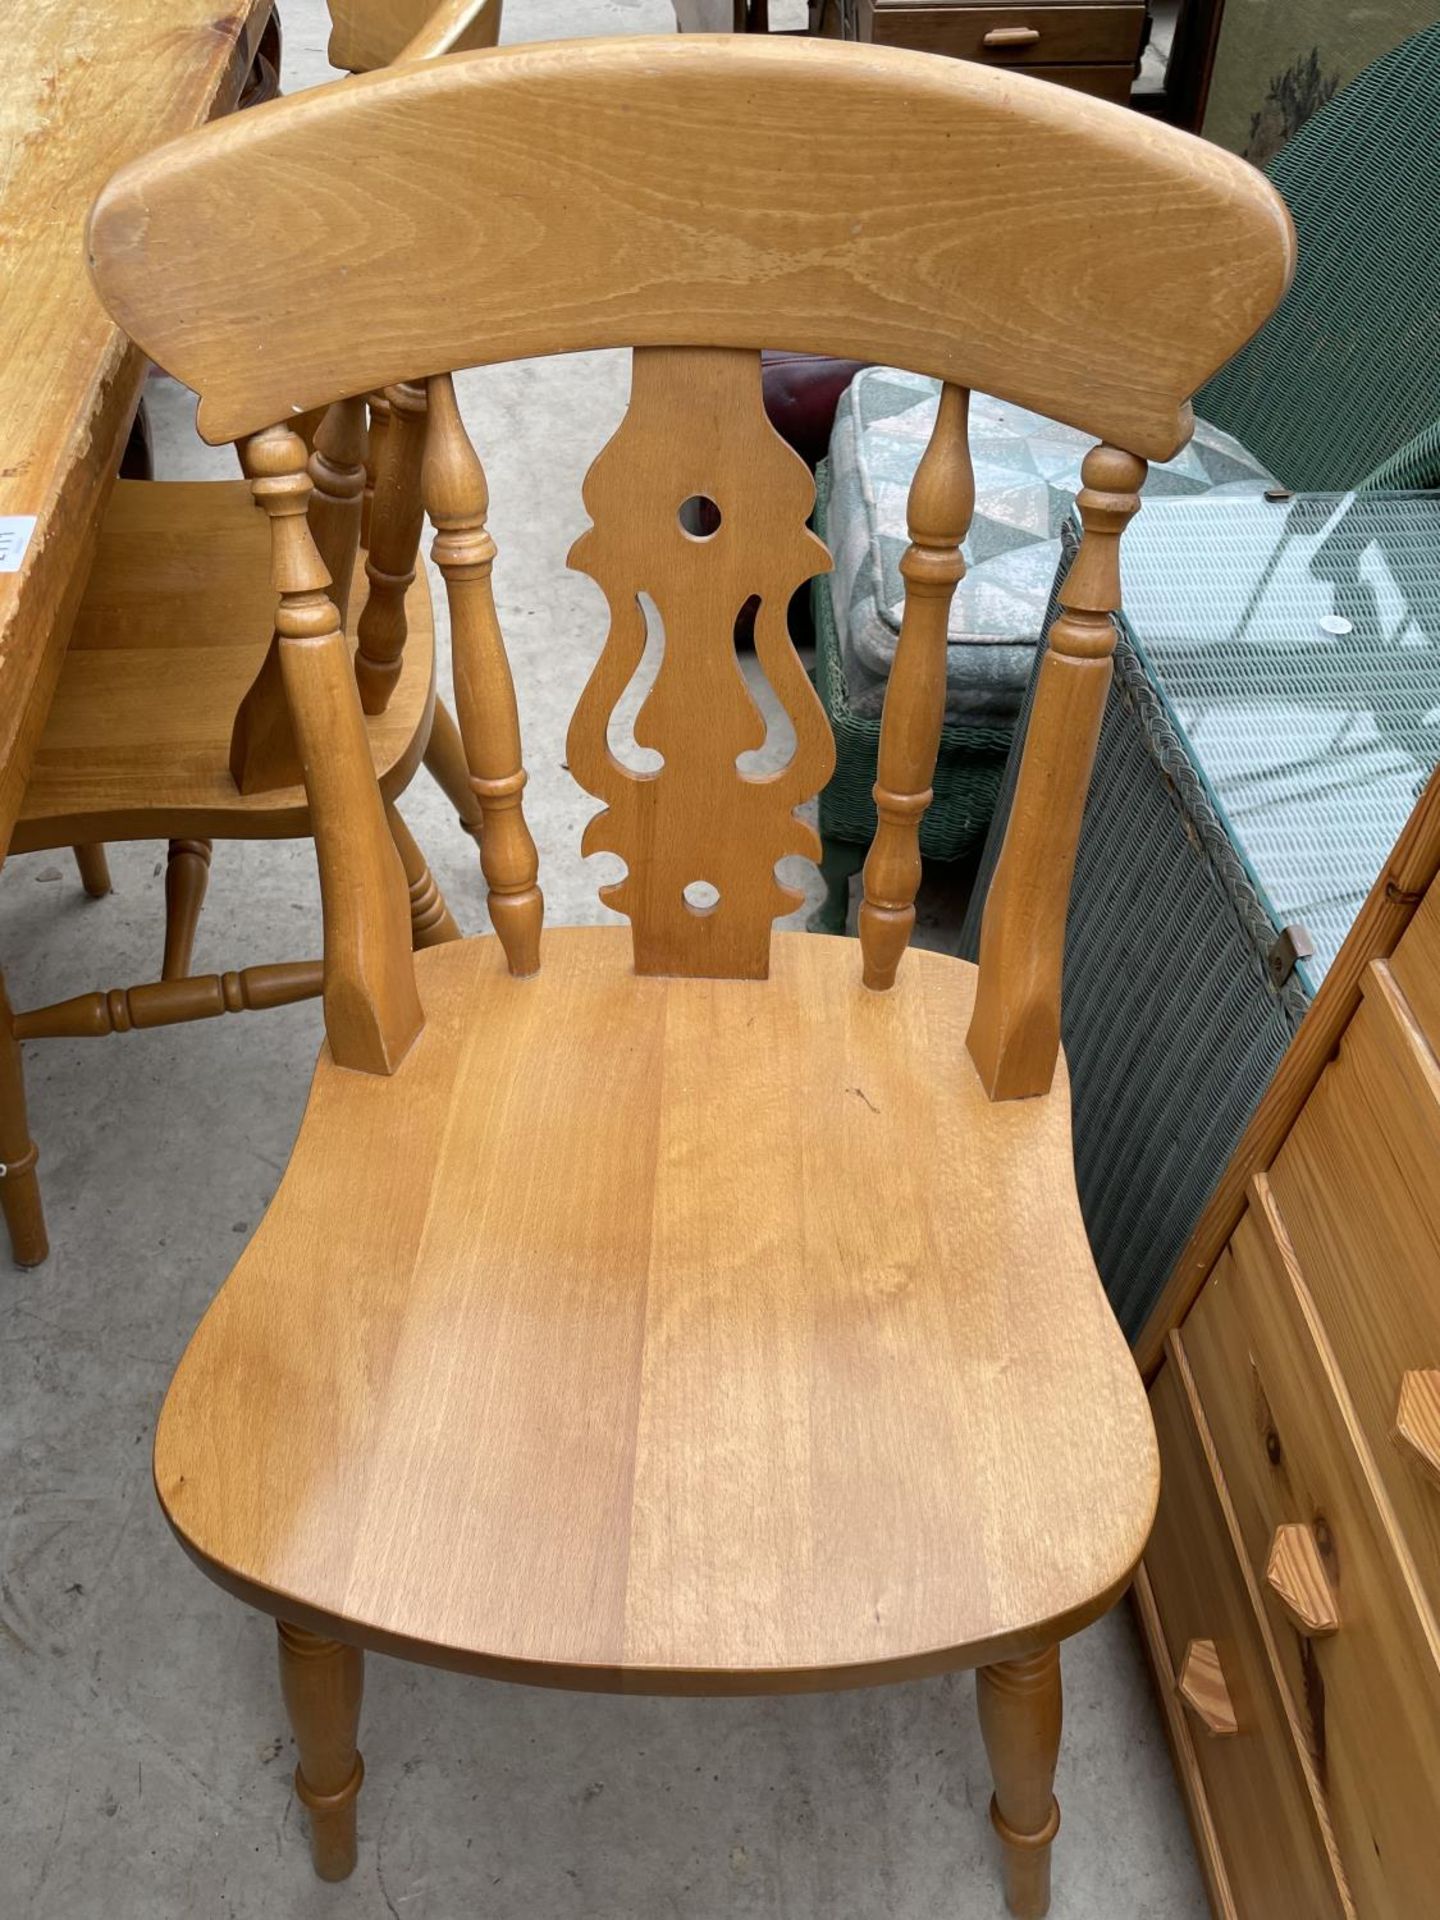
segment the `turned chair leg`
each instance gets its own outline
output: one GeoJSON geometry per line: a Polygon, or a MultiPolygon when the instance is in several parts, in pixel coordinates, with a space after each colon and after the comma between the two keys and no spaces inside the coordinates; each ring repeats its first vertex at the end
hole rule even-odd
{"type": "Polygon", "coordinates": [[[277,1624],[282,1693],[299,1756],[294,1782],[297,1796],[309,1812],[313,1866],[318,1877],[334,1882],[348,1877],[356,1863],[356,1801],[363,1779],[363,1762],[356,1745],[363,1687],[363,1651],[280,1620],[277,1624]]]}
{"type": "Polygon", "coordinates": [[[386,811],[393,839],[401,856],[409,891],[413,947],[417,950],[459,939],[459,931],[421,850],[394,804],[387,803],[386,811]]]}
{"type": "Polygon", "coordinates": [[[213,843],[203,839],[172,839],[169,844],[165,884],[166,927],[161,979],[168,981],[185,978],[190,974],[194,941],[207,888],[213,843]]]}
{"type": "Polygon", "coordinates": [[[38,1151],[29,1133],[20,1044],[13,1031],[13,1017],[3,978],[0,973],[0,1200],[15,1262],[22,1267],[37,1267],[47,1258],[49,1247],[37,1174],[38,1151]]]}
{"type": "Polygon", "coordinates": [[[1058,1647],[1052,1645],[1033,1654],[976,1670],[977,1694],[981,1728],[996,1787],[989,1812],[1003,1848],[1007,1905],[1021,1920],[1037,1920],[1049,1910],[1051,1846],[1059,1826],[1059,1809],[1052,1790],[1063,1720],[1058,1647]]]}
{"type": "Polygon", "coordinates": [[[437,698],[430,737],[424,753],[425,766],[457,811],[461,827],[479,844],[483,824],[480,806],[472,786],[462,740],[456,721],[443,701],[437,698]]]}
{"type": "Polygon", "coordinates": [[[72,850],[85,893],[93,898],[103,898],[111,892],[112,886],[104,843],[76,844],[72,850]]]}

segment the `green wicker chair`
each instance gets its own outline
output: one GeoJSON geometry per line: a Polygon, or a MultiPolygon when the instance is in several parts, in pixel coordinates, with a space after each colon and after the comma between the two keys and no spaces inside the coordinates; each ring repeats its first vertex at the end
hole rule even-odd
{"type": "Polygon", "coordinates": [[[1290,207],[1300,245],[1297,275],[1287,298],[1252,342],[1195,396],[1196,412],[1236,436],[1289,487],[1297,491],[1440,487],[1440,211],[1440,29],[1438,22],[1376,61],[1307,122],[1266,170],[1290,207]]]}
{"type": "MultiPolygon", "coordinates": [[[[1292,289],[1266,328],[1196,396],[1196,413],[1244,444],[1262,466],[1295,491],[1440,487],[1440,63],[1439,23],[1378,60],[1307,123],[1267,170],[1290,206],[1300,241],[1300,266],[1292,289]]],[[[840,660],[828,581],[814,582],[818,682],[837,742],[837,771],[819,803],[828,895],[811,924],[833,932],[844,927],[850,882],[874,828],[873,787],[878,745],[878,718],[854,711],[840,660]]],[[[934,858],[959,859],[979,843],[1001,786],[1011,723],[948,727],[921,845],[934,858]]],[[[826,535],[823,487],[816,528],[826,535]]]]}

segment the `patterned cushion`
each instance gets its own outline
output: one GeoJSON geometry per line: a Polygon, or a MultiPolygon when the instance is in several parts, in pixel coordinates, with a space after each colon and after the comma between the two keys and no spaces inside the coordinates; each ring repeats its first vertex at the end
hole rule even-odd
{"type": "MultiPolygon", "coordinates": [[[[978,501],[965,551],[969,570],[951,606],[946,711],[951,718],[1014,716],[1020,705],[1060,553],[1060,532],[1080,483],[1080,466],[1092,438],[1014,405],[976,392],[971,403],[970,438],[978,501]]],[[[908,487],[936,419],[938,383],[898,370],[874,366],[861,372],[841,400],[830,441],[831,501],[826,530],[835,563],[830,588],[850,705],[856,713],[879,715],[898,636],[904,593],[898,566],[907,543],[905,512],[908,487]]],[[[1240,443],[1201,421],[1192,442],[1173,462],[1151,468],[1144,497],[1263,490],[1271,479],[1240,443]]]]}

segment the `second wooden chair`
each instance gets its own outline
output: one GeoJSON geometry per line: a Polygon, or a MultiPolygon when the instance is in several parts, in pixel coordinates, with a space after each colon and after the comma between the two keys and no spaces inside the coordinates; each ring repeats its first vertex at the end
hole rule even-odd
{"type": "MultiPolygon", "coordinates": [[[[27,1039],[98,1036],[283,1004],[320,993],[319,958],[194,977],[189,967],[215,839],[301,838],[311,831],[300,760],[277,671],[268,537],[246,482],[156,483],[147,477],[116,485],[11,848],[18,853],[73,846],[85,890],[101,898],[111,889],[105,842],[168,840],[163,957],[159,979],[13,1014],[0,988],[0,1198],[16,1262],[35,1266],[49,1252],[34,1143],[29,1129],[20,1048],[27,1039]]],[[[429,592],[417,559],[422,520],[419,486],[425,405],[423,389],[403,386],[346,401],[298,422],[310,444],[311,526],[350,629],[372,760],[408,880],[416,945],[454,938],[457,930],[423,856],[393,804],[423,761],[478,842],[480,818],[454,720],[434,690],[434,639],[429,592]]],[[[332,0],[334,63],[357,70],[495,45],[502,0],[393,0],[332,0]]]]}

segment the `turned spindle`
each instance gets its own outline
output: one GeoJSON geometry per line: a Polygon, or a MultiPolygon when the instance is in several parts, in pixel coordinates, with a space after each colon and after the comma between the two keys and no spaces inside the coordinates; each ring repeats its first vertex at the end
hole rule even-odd
{"type": "Polygon", "coordinates": [[[1043,1095],[1052,1083],[1060,1042],[1060,997],[1068,900],[1089,780],[1112,672],[1115,615],[1121,604],[1119,541],[1138,507],[1147,463],[1132,454],[1102,444],[1085,457],[1078,501],[1083,540],[1059,595],[1062,610],[1051,627],[1039,674],[1014,799],[982,922],[978,987],[966,1044],[991,1100],[1043,1095]]]}
{"type": "Polygon", "coordinates": [[[479,846],[483,824],[481,809],[472,786],[463,743],[457,723],[446,704],[437,697],[435,704],[430,736],[424,754],[424,765],[456,810],[459,825],[479,846]]]}
{"type": "Polygon", "coordinates": [[[399,676],[407,633],[406,596],[414,581],[422,529],[421,470],[426,441],[426,394],[422,387],[400,384],[385,389],[389,412],[379,451],[369,522],[365,569],[369,590],[356,627],[355,675],[365,714],[383,713],[399,676]]]}
{"type": "Polygon", "coordinates": [[[884,704],[874,796],[878,826],[864,866],[864,897],[858,914],[864,984],[879,991],[891,987],[915,923],[915,899],[921,877],[920,822],[933,797],[931,787],[943,723],[949,614],[954,592],[966,569],[960,548],[974,509],[974,481],[968,445],[968,390],[948,383],[942,389],[936,423],[908,494],[907,514],[910,543],[899,567],[906,586],[901,628],[884,704]]]}
{"type": "Polygon", "coordinates": [[[409,897],[412,943],[416,951],[460,938],[459,930],[422,852],[397,808],[387,803],[387,820],[405,872],[409,897]]]}
{"type": "Polygon", "coordinates": [[[1053,1789],[1062,1728],[1062,1696],[1058,1647],[1052,1645],[1032,1654],[978,1669],[976,1679],[980,1723],[995,1786],[989,1814],[1003,1849],[1007,1905],[1022,1920],[1039,1920],[1049,1909],[1051,1848],[1061,1820],[1053,1789]]]}
{"type": "Polygon", "coordinates": [[[486,528],[488,491],[483,470],[460,417],[449,374],[433,376],[429,382],[429,424],[423,472],[423,502],[436,528],[432,554],[445,582],[450,612],[458,720],[472,789],[482,812],[481,862],[491,919],[513,975],[529,975],[538,970],[543,900],[538,884],[538,856],[523,813],[522,796],[527,777],[522,762],[518,712],[512,676],[494,604],[491,575],[496,548],[486,528]]]}
{"type": "Polygon", "coordinates": [[[368,426],[365,459],[365,480],[362,502],[360,538],[361,548],[368,550],[376,477],[381,460],[385,435],[390,419],[390,405],[382,390],[367,395],[368,426]]]}
{"type": "Polygon", "coordinates": [[[328,1881],[344,1880],[353,1871],[357,1856],[356,1803],[365,1772],[357,1741],[363,1690],[363,1651],[281,1620],[277,1622],[281,1690],[299,1757],[294,1777],[295,1792],[309,1815],[312,1859],[317,1876],[328,1881]]]}
{"type": "Polygon", "coordinates": [[[358,546],[366,473],[367,428],[364,398],[354,397],[336,402],[326,411],[317,430],[307,468],[313,487],[307,512],[311,534],[331,581],[331,594],[344,628],[348,621],[350,592],[358,546]]]}
{"type": "Polygon", "coordinates": [[[311,488],[303,441],[279,425],[254,436],[246,451],[254,495],[271,519],[273,576],[280,594],[275,627],[284,686],[302,751],[307,795],[320,869],[325,940],[325,1023],[331,1051],[338,1064],[376,1073],[393,1073],[424,1023],[412,969],[408,886],[376,782],[349,650],[328,590],[329,578],[308,529],[307,512],[311,488]]]}
{"type": "Polygon", "coordinates": [[[13,1016],[16,1039],[101,1037],[249,1011],[267,1010],[319,995],[323,986],[323,964],[317,960],[266,964],[221,974],[197,975],[87,993],[13,1016]]]}
{"type": "Polygon", "coordinates": [[[165,880],[166,925],[161,977],[165,981],[179,980],[188,974],[191,965],[194,942],[207,888],[213,843],[205,839],[173,839],[169,842],[165,880]]]}

